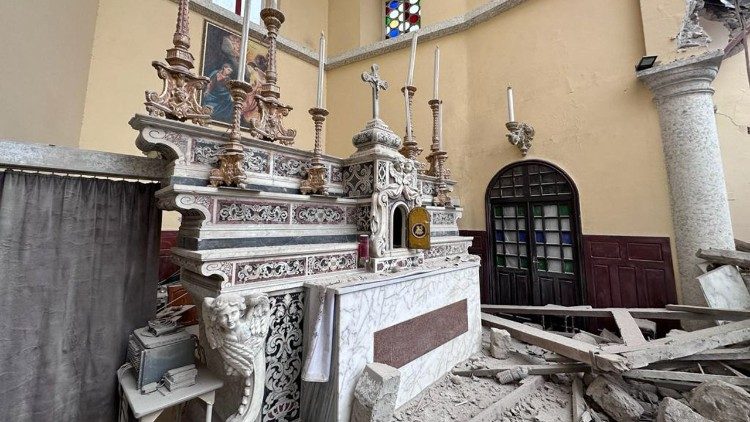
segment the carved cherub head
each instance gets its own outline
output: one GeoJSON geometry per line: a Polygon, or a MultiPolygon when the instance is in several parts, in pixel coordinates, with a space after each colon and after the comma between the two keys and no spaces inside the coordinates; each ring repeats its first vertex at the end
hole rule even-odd
{"type": "Polygon", "coordinates": [[[236,295],[222,295],[212,301],[210,305],[212,311],[210,317],[213,323],[218,325],[222,330],[231,332],[237,329],[245,312],[247,307],[243,297],[236,295]]]}
{"type": "Polygon", "coordinates": [[[203,305],[203,318],[205,322],[206,334],[212,349],[220,347],[227,341],[238,341],[243,343],[247,341],[262,341],[267,333],[270,308],[268,295],[262,294],[252,294],[245,297],[235,294],[223,294],[215,298],[205,298],[203,305]]]}

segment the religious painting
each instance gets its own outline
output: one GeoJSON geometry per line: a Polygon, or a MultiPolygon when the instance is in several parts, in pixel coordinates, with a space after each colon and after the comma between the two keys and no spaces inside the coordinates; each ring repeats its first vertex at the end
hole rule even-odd
{"type": "MultiPolygon", "coordinates": [[[[216,122],[231,124],[233,104],[230,92],[227,86],[227,82],[234,79],[238,79],[238,68],[241,39],[239,35],[206,21],[204,37],[201,75],[208,77],[210,81],[202,96],[201,105],[212,107],[212,119],[216,122]]],[[[260,93],[262,86],[265,82],[268,61],[267,56],[267,47],[250,38],[246,55],[246,65],[245,81],[251,84],[253,89],[247,98],[243,107],[241,118],[242,126],[247,126],[251,119],[259,117],[260,110],[255,96],[260,93]]]]}

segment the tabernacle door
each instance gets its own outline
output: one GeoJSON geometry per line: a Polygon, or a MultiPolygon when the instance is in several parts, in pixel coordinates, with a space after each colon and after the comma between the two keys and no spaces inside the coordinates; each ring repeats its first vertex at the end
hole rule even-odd
{"type": "Polygon", "coordinates": [[[431,244],[430,239],[430,213],[423,207],[414,207],[409,213],[407,219],[407,247],[410,249],[430,249],[431,244]]]}

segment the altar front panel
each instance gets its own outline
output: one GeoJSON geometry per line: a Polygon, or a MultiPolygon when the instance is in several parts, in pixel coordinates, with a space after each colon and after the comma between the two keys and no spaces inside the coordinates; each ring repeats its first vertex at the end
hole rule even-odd
{"type": "MultiPolygon", "coordinates": [[[[418,394],[445,374],[454,366],[480,350],[481,344],[481,327],[478,262],[466,262],[454,267],[450,267],[419,274],[403,276],[393,275],[383,281],[339,289],[336,307],[335,363],[332,367],[337,369],[338,399],[338,421],[349,420],[356,382],[367,364],[373,362],[375,357],[375,333],[393,330],[395,326],[414,320],[426,330],[453,330],[457,335],[427,351],[419,357],[408,356],[409,361],[397,369],[402,373],[396,405],[400,406],[418,394]],[[465,314],[467,329],[446,326],[438,316],[460,308],[465,314]],[[419,318],[431,314],[437,317],[430,322],[419,318]]],[[[403,344],[404,349],[415,350],[414,345],[403,344]]],[[[416,335],[413,341],[420,341],[420,336],[416,335]]]]}

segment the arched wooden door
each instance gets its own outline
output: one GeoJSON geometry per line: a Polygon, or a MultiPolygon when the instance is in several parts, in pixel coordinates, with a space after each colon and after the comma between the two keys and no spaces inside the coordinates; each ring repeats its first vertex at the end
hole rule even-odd
{"type": "Polygon", "coordinates": [[[568,306],[583,304],[583,290],[580,247],[581,241],[577,191],[571,179],[557,167],[541,161],[527,160],[506,166],[493,178],[488,187],[486,197],[488,238],[490,242],[490,255],[487,268],[490,272],[490,284],[487,292],[490,303],[499,304],[532,305],[554,304],[568,306]]]}

